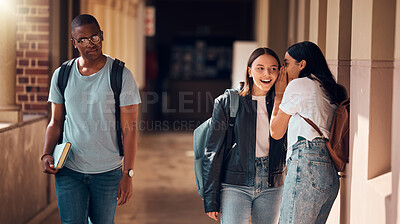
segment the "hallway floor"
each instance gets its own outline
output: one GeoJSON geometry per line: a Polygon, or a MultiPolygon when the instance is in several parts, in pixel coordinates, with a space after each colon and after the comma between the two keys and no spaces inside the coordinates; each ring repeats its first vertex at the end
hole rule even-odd
{"type": "MultiPolygon", "coordinates": [[[[197,194],[194,173],[193,158],[192,132],[185,133],[140,133],[139,137],[137,157],[135,167],[136,174],[133,180],[134,194],[130,201],[126,204],[117,208],[115,220],[115,224],[197,224],[218,223],[204,215],[203,202],[197,194]]],[[[55,224],[61,223],[59,217],[58,211],[56,211],[42,223],[44,224],[50,223],[55,224]]]]}

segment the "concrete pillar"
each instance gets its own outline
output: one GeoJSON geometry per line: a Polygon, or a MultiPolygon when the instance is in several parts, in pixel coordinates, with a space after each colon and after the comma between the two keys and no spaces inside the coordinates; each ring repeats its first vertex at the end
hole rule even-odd
{"type": "MultiPolygon", "coordinates": [[[[397,149],[400,144],[400,125],[399,127],[400,121],[400,23],[396,23],[395,32],[395,53],[393,82],[392,117],[392,157],[391,161],[392,169],[392,194],[390,202],[389,220],[388,220],[390,224],[398,223],[400,219],[400,208],[399,204],[400,198],[399,192],[400,188],[400,166],[398,162],[400,159],[400,151],[397,149]]],[[[396,9],[396,21],[400,21],[400,0],[397,0],[396,9]]]]}
{"type": "MultiPolygon", "coordinates": [[[[347,0],[328,0],[325,2],[312,0],[311,3],[311,11],[315,11],[312,8],[318,7],[322,12],[326,12],[326,28],[324,29],[322,23],[317,23],[312,26],[315,15],[311,15],[310,22],[310,39],[325,46],[325,55],[330,69],[338,82],[344,86],[350,95],[350,55],[351,51],[350,47],[351,41],[351,10],[352,2],[347,0]],[[326,31],[325,36],[320,33],[326,31]],[[324,43],[323,37],[327,41],[324,43]]],[[[343,173],[344,177],[340,179],[341,186],[337,200],[336,200],[329,217],[328,223],[349,223],[351,180],[350,182],[351,174],[348,168],[352,165],[348,165],[345,172],[343,173]]],[[[325,17],[320,13],[313,13],[323,17],[325,17]]]]}
{"type": "Polygon", "coordinates": [[[113,33],[114,31],[113,40],[114,38],[113,45],[114,49],[113,54],[116,57],[123,57],[122,52],[122,48],[125,43],[123,42],[124,40],[123,35],[124,37],[124,29],[127,29],[124,26],[123,22],[122,22],[124,17],[122,5],[122,1],[121,1],[116,0],[113,6],[113,18],[114,16],[113,23],[113,33]],[[118,34],[120,37],[118,41],[117,39],[117,35],[114,34],[118,34]]]}
{"type": "Polygon", "coordinates": [[[122,17],[121,20],[122,28],[120,31],[122,36],[120,37],[122,38],[121,43],[122,43],[119,47],[120,49],[121,57],[128,59],[129,57],[129,49],[123,44],[129,43],[130,37],[129,33],[129,29],[127,29],[129,22],[131,19],[129,15],[129,1],[123,1],[125,2],[121,3],[121,13],[122,17]]]}
{"type": "Polygon", "coordinates": [[[15,12],[16,8],[14,1],[2,1],[0,4],[0,28],[2,35],[0,35],[0,83],[0,122],[15,123],[22,121],[22,114],[19,107],[16,104],[16,94],[15,90],[16,84],[16,16],[15,12]]]}
{"type": "Polygon", "coordinates": [[[257,0],[256,3],[256,31],[256,40],[259,46],[263,46],[263,47],[268,45],[268,41],[269,35],[268,36],[269,26],[269,16],[270,8],[269,10],[270,1],[268,0],[257,0]]]}
{"type": "MultiPolygon", "coordinates": [[[[129,6],[127,13],[128,18],[128,22],[126,26],[127,27],[127,36],[130,38],[126,40],[126,44],[132,49],[137,49],[137,54],[132,54],[129,52],[127,52],[127,57],[131,62],[130,67],[135,77],[137,82],[139,82],[138,77],[139,70],[141,65],[145,63],[145,61],[139,62],[139,58],[145,59],[145,55],[140,51],[141,47],[145,48],[145,44],[146,43],[142,42],[143,46],[140,45],[139,42],[141,38],[144,39],[144,33],[139,31],[144,31],[144,29],[140,30],[140,27],[138,21],[144,21],[144,19],[140,19],[139,14],[139,4],[134,2],[130,1],[129,6]]],[[[144,7],[143,10],[144,13],[144,7]]]]}
{"type": "Polygon", "coordinates": [[[325,54],[326,46],[326,34],[327,12],[327,0],[310,0],[310,19],[309,36],[309,40],[315,43],[320,47],[321,51],[325,54]]]}
{"type": "Polygon", "coordinates": [[[115,13],[116,13],[114,9],[115,5],[115,0],[106,0],[106,4],[104,8],[104,14],[98,17],[102,17],[103,22],[103,28],[105,38],[105,42],[103,42],[103,53],[107,54],[113,57],[116,57],[115,52],[116,41],[121,41],[116,37],[115,26],[116,26],[115,19],[115,13]]]}
{"type": "Polygon", "coordinates": [[[387,215],[387,199],[391,193],[391,175],[386,175],[391,171],[392,113],[392,98],[394,38],[396,0],[381,1],[377,0],[353,0],[352,13],[351,72],[350,84],[351,110],[350,116],[351,170],[351,190],[350,223],[386,223],[387,215]]]}
{"type": "Polygon", "coordinates": [[[282,61],[285,52],[288,46],[287,44],[288,28],[287,30],[288,22],[288,14],[289,0],[272,1],[266,0],[258,0],[256,3],[256,41],[259,47],[268,47],[274,50],[282,61]]]}
{"type": "Polygon", "coordinates": [[[87,13],[95,15],[104,33],[103,52],[106,54],[124,61],[135,77],[136,82],[140,88],[144,86],[145,77],[144,76],[145,51],[144,22],[144,10],[145,0],[129,0],[125,1],[115,0],[86,0],[81,6],[85,13],[87,13]]]}
{"type": "Polygon", "coordinates": [[[133,73],[134,71],[135,78],[139,78],[137,76],[137,69],[139,65],[138,64],[137,59],[140,55],[140,57],[144,57],[144,55],[138,53],[140,52],[138,50],[137,52],[138,54],[132,54],[129,49],[137,49],[138,45],[137,41],[136,41],[139,30],[136,23],[135,18],[137,15],[136,11],[138,10],[136,6],[136,5],[131,2],[128,2],[126,13],[127,18],[126,25],[126,35],[127,39],[125,41],[127,47],[127,51],[125,56],[127,60],[132,62],[129,66],[129,67],[133,73]]]}
{"type": "Polygon", "coordinates": [[[145,48],[146,44],[145,39],[145,25],[143,21],[145,20],[145,4],[146,4],[145,0],[136,0],[135,3],[136,13],[137,11],[135,18],[136,29],[137,29],[135,33],[137,37],[137,53],[135,54],[136,58],[135,60],[136,62],[136,71],[135,69],[136,74],[134,74],[137,84],[138,82],[138,87],[140,88],[144,87],[145,83],[145,48]]]}
{"type": "Polygon", "coordinates": [[[107,42],[110,41],[108,38],[110,34],[109,35],[109,31],[105,29],[107,27],[106,23],[107,19],[106,14],[106,4],[105,0],[100,3],[95,3],[92,1],[91,1],[87,4],[88,6],[87,10],[89,11],[85,12],[91,14],[95,15],[95,16],[98,21],[101,28],[103,32],[103,37],[105,42],[103,42],[103,54],[107,49],[107,42]]]}
{"type": "Polygon", "coordinates": [[[269,7],[270,11],[269,22],[268,47],[272,48],[278,55],[282,64],[284,55],[288,46],[288,26],[289,22],[288,19],[289,11],[288,13],[289,4],[289,0],[280,0],[278,1],[270,1],[270,5],[269,7]]]}
{"type": "Polygon", "coordinates": [[[296,42],[299,42],[304,41],[309,39],[310,19],[310,0],[298,0],[297,5],[297,33],[296,42]]]}
{"type": "Polygon", "coordinates": [[[350,93],[350,68],[351,46],[351,36],[352,14],[352,1],[346,0],[327,0],[327,6],[326,49],[326,53],[325,53],[327,60],[329,66],[338,83],[342,84],[347,90],[348,93],[350,93]]]}
{"type": "MultiPolygon", "coordinates": [[[[60,1],[51,1],[50,4],[51,16],[50,23],[51,31],[50,38],[51,36],[50,47],[51,51],[50,58],[50,72],[54,72],[53,71],[60,66],[60,57],[61,53],[60,48],[61,43],[60,38],[60,28],[61,30],[60,24],[61,24],[60,20],[60,16],[61,6],[60,1]]],[[[70,35],[69,38],[71,38],[70,35]]]]}
{"type": "Polygon", "coordinates": [[[288,3],[288,28],[287,39],[288,37],[287,43],[288,47],[296,43],[297,37],[296,38],[297,28],[297,0],[289,0],[288,3]]]}
{"type": "MultiPolygon", "coordinates": [[[[68,0],[68,20],[69,22],[67,26],[69,40],[71,36],[72,37],[71,23],[75,16],[73,15],[72,11],[74,4],[73,0],[68,0]]],[[[79,56],[79,53],[77,49],[75,49],[75,51],[73,46],[72,41],[68,41],[68,59],[70,59],[79,56]]]]}

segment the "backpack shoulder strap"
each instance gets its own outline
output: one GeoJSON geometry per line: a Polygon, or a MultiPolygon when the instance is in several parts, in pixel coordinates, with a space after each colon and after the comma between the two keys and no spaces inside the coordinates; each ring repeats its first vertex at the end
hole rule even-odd
{"type": "MultiPolygon", "coordinates": [[[[60,68],[58,76],[57,85],[62,95],[64,103],[65,103],[65,99],[64,95],[65,91],[68,81],[70,71],[76,58],[73,58],[63,63],[60,68]]],[[[62,124],[58,141],[58,142],[60,145],[63,141],[64,123],[62,123],[62,124]]],[[[64,111],[65,113],[66,116],[66,111],[64,111]]]]}
{"type": "Polygon", "coordinates": [[[350,108],[350,98],[346,98],[348,99],[342,101],[339,105],[340,106],[344,106],[348,112],[350,108]]]}
{"type": "MultiPolygon", "coordinates": [[[[118,59],[114,59],[110,76],[111,85],[114,95],[114,97],[119,96],[120,92],[121,94],[122,86],[122,75],[125,63],[121,61],[118,59]]],[[[119,97],[118,100],[119,102],[119,97]]]]}
{"type": "Polygon", "coordinates": [[[58,79],[58,87],[60,90],[63,97],[64,99],[64,94],[67,84],[69,76],[70,71],[74,62],[77,59],[75,58],[72,59],[67,61],[62,64],[59,72],[58,79]]]}
{"type": "MultiPolygon", "coordinates": [[[[350,100],[348,97],[347,99],[342,101],[341,103],[337,104],[336,104],[338,108],[337,108],[335,112],[335,115],[338,111],[339,106],[340,107],[343,107],[343,110],[349,111],[350,104],[350,100]]],[[[319,128],[314,122],[309,119],[304,117],[299,114],[300,118],[301,117],[317,131],[321,137],[325,138],[322,132],[319,128]]]]}
{"type": "Polygon", "coordinates": [[[110,77],[110,81],[114,96],[115,104],[115,114],[116,120],[115,118],[116,123],[115,128],[116,126],[117,141],[119,149],[120,156],[124,155],[123,151],[122,138],[122,133],[120,117],[120,95],[122,88],[122,76],[125,63],[117,59],[114,59],[111,71],[110,77]]]}
{"type": "Polygon", "coordinates": [[[234,118],[236,117],[239,105],[239,96],[237,90],[233,89],[227,89],[226,92],[228,92],[230,100],[230,107],[229,105],[230,113],[230,118],[234,118]]]}
{"type": "Polygon", "coordinates": [[[322,132],[316,124],[308,118],[306,118],[302,116],[299,114],[300,118],[301,117],[316,130],[319,134],[319,135],[325,139],[325,138],[322,132]]]}
{"type": "Polygon", "coordinates": [[[237,113],[239,105],[239,96],[237,90],[231,89],[227,89],[226,92],[228,92],[229,99],[230,103],[229,108],[230,111],[229,124],[227,132],[227,152],[231,149],[234,141],[234,126],[237,113]]]}

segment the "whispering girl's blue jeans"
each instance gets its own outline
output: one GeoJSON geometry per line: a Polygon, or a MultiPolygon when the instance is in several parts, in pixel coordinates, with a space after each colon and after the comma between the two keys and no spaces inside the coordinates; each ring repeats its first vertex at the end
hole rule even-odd
{"type": "Polygon", "coordinates": [[[88,217],[93,224],[109,224],[114,223],[114,219],[117,203],[118,186],[122,175],[122,169],[120,168],[107,172],[99,174],[85,174],[73,171],[65,167],[55,175],[55,182],[58,205],[62,224],[88,224],[88,217]]]}
{"type": "Polygon", "coordinates": [[[269,188],[268,183],[268,174],[269,170],[268,163],[269,165],[268,157],[257,158],[255,164],[256,168],[256,172],[254,186],[243,186],[226,184],[222,183],[221,194],[221,224],[248,224],[250,219],[252,224],[277,224],[279,217],[279,210],[282,191],[282,187],[269,188]]]}
{"type": "Polygon", "coordinates": [[[293,152],[287,163],[288,171],[285,179],[282,197],[282,201],[280,211],[280,224],[324,224],[326,221],[339,190],[339,177],[332,161],[330,157],[323,138],[316,138],[311,141],[305,140],[298,141],[293,147],[293,152]]]}

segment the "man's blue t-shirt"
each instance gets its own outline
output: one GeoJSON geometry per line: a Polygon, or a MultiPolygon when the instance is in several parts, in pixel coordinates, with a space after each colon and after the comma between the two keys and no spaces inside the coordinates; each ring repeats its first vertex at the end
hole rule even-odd
{"type": "MultiPolygon", "coordinates": [[[[122,158],[119,154],[115,128],[115,106],[114,95],[111,86],[110,77],[113,59],[107,55],[107,61],[104,67],[96,73],[89,76],[82,76],[77,68],[78,60],[75,61],[71,69],[66,89],[63,98],[57,84],[59,72],[60,68],[56,69],[52,77],[48,102],[60,104],[64,103],[66,111],[66,115],[64,125],[63,142],[71,142],[71,151],[65,164],[66,167],[78,172],[91,174],[107,172],[122,166],[122,158]]],[[[141,103],[138,89],[134,78],[131,72],[125,67],[123,72],[122,83],[122,88],[120,98],[120,107],[141,103]]]]}

